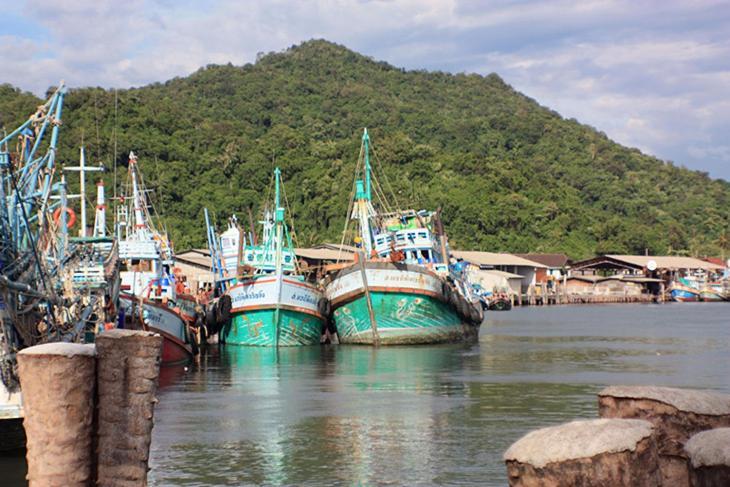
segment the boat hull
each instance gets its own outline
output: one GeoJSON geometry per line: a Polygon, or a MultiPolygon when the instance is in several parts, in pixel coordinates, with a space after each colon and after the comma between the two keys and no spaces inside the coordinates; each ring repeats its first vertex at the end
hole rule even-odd
{"type": "Polygon", "coordinates": [[[671,292],[672,299],[679,302],[695,302],[699,301],[699,293],[682,289],[672,289],[671,292]]]}
{"type": "Polygon", "coordinates": [[[186,294],[178,294],[176,297],[176,302],[180,310],[180,314],[186,321],[190,323],[194,323],[196,319],[196,312],[195,310],[198,305],[194,296],[186,294]]]}
{"type": "Polygon", "coordinates": [[[287,347],[319,344],[325,318],[320,309],[323,294],[314,287],[298,280],[286,277],[269,276],[236,284],[227,292],[231,298],[232,308],[232,318],[229,324],[224,327],[223,334],[226,344],[248,346],[273,347],[287,347]]]}
{"type": "Polygon", "coordinates": [[[185,364],[193,359],[193,353],[191,347],[176,337],[173,336],[158,328],[149,325],[148,330],[154,332],[159,333],[163,338],[163,343],[161,357],[161,364],[164,366],[169,366],[185,364]]]}
{"type": "MultiPolygon", "coordinates": [[[[460,318],[447,304],[431,296],[408,293],[381,291],[370,292],[380,345],[430,344],[460,341],[465,337],[465,327],[460,318]]],[[[362,344],[371,345],[375,344],[375,333],[371,327],[366,297],[362,295],[357,298],[335,309],[333,315],[340,343],[347,344],[362,344]]]]}
{"type": "Polygon", "coordinates": [[[370,312],[362,278],[362,271],[357,264],[340,272],[327,287],[326,293],[333,309],[332,318],[336,326],[340,343],[354,344],[381,345],[429,344],[461,341],[476,338],[480,324],[469,324],[466,316],[471,310],[457,308],[471,306],[461,298],[447,297],[441,280],[434,274],[417,266],[388,264],[380,262],[367,262],[364,268],[376,327],[371,326],[370,312]]]}
{"type": "Polygon", "coordinates": [[[700,296],[701,300],[705,302],[720,302],[724,301],[724,299],[720,294],[713,291],[701,291],[700,296]]]}
{"type": "Polygon", "coordinates": [[[231,345],[255,346],[264,347],[286,347],[319,344],[323,325],[323,320],[308,314],[286,309],[279,309],[278,320],[275,308],[248,311],[234,314],[230,324],[224,328],[225,343],[231,345]]]}
{"type": "Polygon", "coordinates": [[[2,381],[0,381],[0,452],[20,449],[25,446],[25,436],[22,424],[23,420],[23,416],[22,397],[19,389],[11,393],[2,381]]]}
{"type": "Polygon", "coordinates": [[[143,307],[141,315],[138,311],[134,312],[133,302],[139,299],[123,294],[119,298],[119,307],[125,310],[127,318],[138,325],[142,324],[146,329],[160,334],[163,338],[162,359],[162,365],[173,365],[185,363],[192,360],[193,354],[191,346],[186,343],[186,326],[185,319],[179,314],[173,310],[148,300],[143,300],[143,307]]]}

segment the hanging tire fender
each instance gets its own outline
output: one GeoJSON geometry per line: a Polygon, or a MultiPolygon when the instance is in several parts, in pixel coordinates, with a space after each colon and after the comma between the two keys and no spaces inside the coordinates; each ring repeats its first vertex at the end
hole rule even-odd
{"type": "Polygon", "coordinates": [[[232,302],[230,295],[224,294],[218,299],[216,307],[217,312],[216,314],[217,322],[220,324],[229,320],[231,316],[232,302]]]}
{"type": "Polygon", "coordinates": [[[217,321],[216,316],[216,305],[212,303],[206,307],[205,314],[205,326],[209,329],[216,329],[216,325],[217,321]]]}
{"type": "Polygon", "coordinates": [[[327,318],[330,316],[331,308],[329,300],[325,297],[322,297],[318,302],[317,308],[319,313],[324,317],[327,318]]]}

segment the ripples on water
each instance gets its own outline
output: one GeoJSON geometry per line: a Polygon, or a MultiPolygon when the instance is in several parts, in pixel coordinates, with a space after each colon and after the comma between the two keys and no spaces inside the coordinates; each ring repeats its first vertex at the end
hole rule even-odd
{"type": "MultiPolygon", "coordinates": [[[[730,304],[709,304],[628,305],[518,308],[510,312],[490,312],[477,345],[382,348],[335,346],[274,350],[231,347],[213,351],[188,371],[166,369],[155,415],[150,478],[151,485],[454,485],[507,485],[502,454],[512,442],[534,428],[597,415],[596,391],[609,384],[653,384],[730,391],[730,304]]],[[[10,459],[10,474],[22,478],[22,462],[10,459]]],[[[9,459],[0,457],[3,472],[9,459]]]]}
{"type": "Polygon", "coordinates": [[[335,346],[274,350],[229,347],[212,353],[173,384],[160,390],[153,440],[150,481],[154,485],[232,485],[255,484],[326,485],[374,484],[395,485],[506,485],[502,453],[514,441],[533,428],[596,415],[596,392],[607,384],[654,384],[703,388],[730,392],[730,379],[727,373],[730,358],[730,305],[718,304],[621,305],[582,307],[535,307],[488,315],[478,345],[382,348],[335,346]]]}

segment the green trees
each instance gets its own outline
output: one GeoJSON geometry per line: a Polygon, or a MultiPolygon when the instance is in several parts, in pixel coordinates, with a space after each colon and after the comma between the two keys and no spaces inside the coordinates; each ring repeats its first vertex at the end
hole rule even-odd
{"type": "MultiPolygon", "coordinates": [[[[338,239],[343,227],[362,128],[368,126],[382,173],[388,178],[401,205],[442,209],[452,243],[461,247],[497,251],[563,251],[578,259],[599,251],[629,253],[692,253],[720,255],[730,224],[730,183],[677,167],[611,142],[605,135],[545,108],[509,87],[495,73],[488,76],[407,71],[373,60],[326,41],[310,41],[280,53],[265,54],[252,66],[207,66],[188,77],[117,92],[117,180],[123,180],[129,150],[137,151],[148,184],[156,189],[157,205],[178,249],[205,245],[201,207],[206,206],[221,220],[234,211],[245,222],[249,209],[257,216],[275,163],[282,171],[300,245],[338,239]]],[[[115,92],[96,88],[72,89],[67,96],[60,160],[75,164],[82,136],[90,157],[113,167],[115,92]]],[[[3,84],[0,88],[0,122],[10,129],[35,108],[39,99],[3,84]]],[[[106,173],[107,184],[112,185],[112,173],[106,173]]]]}

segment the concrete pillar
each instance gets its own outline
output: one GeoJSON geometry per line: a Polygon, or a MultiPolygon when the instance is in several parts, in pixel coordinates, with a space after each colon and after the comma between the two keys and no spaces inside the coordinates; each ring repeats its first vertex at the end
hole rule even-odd
{"type": "Polygon", "coordinates": [[[163,337],[151,332],[116,329],[100,334],[96,339],[98,363],[97,484],[105,486],[140,486],[146,484],[155,398],[158,382],[163,337]]]}
{"type": "Polygon", "coordinates": [[[509,485],[513,487],[576,486],[600,486],[637,485],[652,487],[661,485],[656,444],[652,435],[653,429],[651,423],[641,420],[598,419],[577,421],[530,432],[512,445],[503,456],[507,467],[509,485]]]}
{"type": "Polygon", "coordinates": [[[611,386],[599,392],[599,415],[604,418],[628,418],[645,419],[654,425],[661,469],[664,485],[688,485],[689,475],[687,464],[687,455],[683,447],[689,438],[699,432],[714,428],[730,426],[730,395],[712,392],[649,386],[611,386]]]}
{"type": "Polygon", "coordinates": [[[730,428],[718,428],[697,433],[688,440],[684,448],[689,460],[688,464],[690,472],[690,485],[694,487],[725,487],[730,484],[730,428]]]}
{"type": "Polygon", "coordinates": [[[26,348],[17,354],[20,379],[24,403],[24,427],[26,431],[28,471],[27,478],[31,487],[36,486],[85,486],[91,483],[93,458],[92,445],[94,410],[95,370],[94,346],[68,343],[51,343],[26,348]]]}

